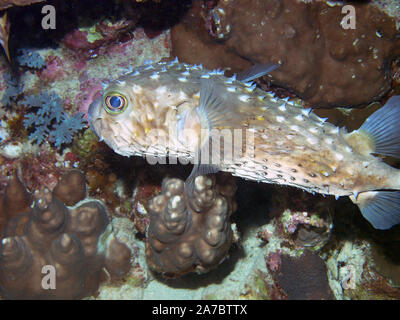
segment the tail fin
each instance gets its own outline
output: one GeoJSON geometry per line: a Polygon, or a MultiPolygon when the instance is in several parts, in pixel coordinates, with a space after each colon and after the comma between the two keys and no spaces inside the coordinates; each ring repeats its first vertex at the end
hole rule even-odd
{"type": "Polygon", "coordinates": [[[373,226],[376,229],[384,230],[389,229],[393,226],[400,223],[400,191],[369,191],[360,193],[355,197],[350,195],[350,199],[356,204],[357,204],[362,214],[373,226]]]}
{"type": "Polygon", "coordinates": [[[400,95],[397,95],[390,98],[384,106],[372,114],[364,123],[360,128],[369,134],[374,144],[374,148],[373,153],[400,158],[400,95]]]}

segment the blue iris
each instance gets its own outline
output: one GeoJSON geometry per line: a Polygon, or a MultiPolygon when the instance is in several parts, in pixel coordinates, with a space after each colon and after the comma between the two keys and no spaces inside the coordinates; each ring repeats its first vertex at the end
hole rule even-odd
{"type": "Polygon", "coordinates": [[[125,97],[117,93],[109,93],[111,94],[107,95],[104,101],[104,105],[106,112],[107,112],[114,115],[119,114],[123,112],[127,105],[127,101],[125,97]]]}
{"type": "Polygon", "coordinates": [[[116,109],[120,108],[122,103],[121,99],[122,98],[118,96],[114,96],[110,98],[109,102],[112,107],[116,109]]]}

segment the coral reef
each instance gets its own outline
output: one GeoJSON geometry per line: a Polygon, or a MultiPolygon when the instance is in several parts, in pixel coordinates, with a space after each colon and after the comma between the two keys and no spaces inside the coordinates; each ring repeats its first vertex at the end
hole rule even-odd
{"type": "Polygon", "coordinates": [[[43,0],[1,0],[0,3],[0,10],[1,10],[14,6],[25,6],[30,5],[35,3],[45,1],[43,0]]]}
{"type": "Polygon", "coordinates": [[[4,50],[8,60],[10,61],[10,56],[9,47],[8,43],[9,39],[10,25],[7,12],[4,12],[0,18],[0,44],[4,50]]]}
{"type": "Polygon", "coordinates": [[[123,36],[129,35],[128,31],[134,28],[137,22],[130,20],[121,20],[116,23],[112,23],[111,21],[102,21],[88,28],[83,28],[77,29],[66,35],[63,40],[64,44],[68,49],[72,50],[74,54],[83,54],[88,57],[92,56],[103,55],[109,49],[110,45],[115,44],[116,40],[123,36]]]}
{"type": "Polygon", "coordinates": [[[2,198],[0,214],[4,222],[6,216],[6,226],[3,230],[4,234],[0,249],[0,290],[2,297],[10,299],[77,299],[94,293],[103,279],[107,276],[112,279],[120,279],[129,271],[131,253],[127,246],[117,240],[114,236],[106,209],[100,201],[87,199],[78,201],[86,197],[85,176],[79,171],[75,170],[65,173],[52,193],[46,188],[35,191],[33,204],[31,209],[31,197],[15,174],[10,181],[2,198]],[[44,276],[50,268],[54,269],[54,286],[47,287],[44,283],[44,276]],[[67,208],[65,204],[75,206],[67,208]]]}
{"type": "Polygon", "coordinates": [[[68,116],[63,109],[63,103],[60,97],[55,92],[49,93],[45,92],[37,95],[27,96],[25,98],[21,103],[27,107],[32,109],[36,109],[36,112],[31,112],[26,115],[23,123],[24,123],[25,128],[33,128],[33,132],[29,136],[29,138],[39,144],[43,142],[48,135],[50,141],[58,148],[65,144],[71,143],[76,132],[77,132],[84,128],[85,124],[83,117],[83,113],[78,112],[72,116],[68,116]]]}
{"type": "Polygon", "coordinates": [[[226,258],[232,242],[232,231],[229,218],[234,209],[233,196],[236,190],[234,183],[225,177],[223,183],[216,185],[215,177],[207,176],[200,176],[195,179],[193,197],[186,194],[183,180],[166,178],[163,182],[161,195],[152,199],[149,205],[150,215],[150,224],[148,230],[148,240],[146,248],[147,261],[151,269],[160,273],[167,277],[178,276],[190,272],[204,273],[217,266],[226,258]]]}
{"type": "Polygon", "coordinates": [[[223,67],[230,67],[234,72],[241,71],[251,63],[260,63],[271,62],[280,63],[281,67],[268,77],[268,84],[281,86],[295,93],[314,107],[359,106],[381,97],[389,90],[391,83],[390,68],[392,60],[400,53],[400,43],[397,36],[394,20],[372,5],[355,4],[357,24],[355,29],[343,29],[341,23],[345,15],[341,13],[341,6],[329,6],[323,2],[315,1],[308,3],[285,0],[254,1],[246,0],[220,1],[212,10],[204,11],[198,2],[183,22],[172,29],[173,54],[189,63],[203,63],[208,68],[223,67]],[[209,36],[205,35],[207,27],[209,36]]]}
{"type": "Polygon", "coordinates": [[[29,49],[22,49],[17,57],[17,60],[20,66],[24,66],[30,68],[36,69],[40,69],[44,67],[45,66],[45,62],[44,60],[38,52],[32,51],[29,49]]]}
{"type": "Polygon", "coordinates": [[[333,225],[332,221],[333,209],[333,198],[325,198],[320,195],[315,195],[291,189],[283,194],[275,190],[271,193],[271,207],[270,216],[275,217],[284,238],[291,247],[298,248],[302,248],[307,247],[313,250],[317,250],[323,247],[329,241],[332,231],[333,225]]]}
{"type": "Polygon", "coordinates": [[[15,102],[22,91],[22,87],[21,83],[19,83],[17,79],[13,77],[9,74],[4,74],[4,80],[6,87],[1,103],[5,106],[11,106],[11,104],[15,102]]]}
{"type": "MultiPolygon", "coordinates": [[[[89,104],[98,96],[104,84],[149,59],[156,61],[176,56],[188,63],[201,63],[210,69],[227,68],[227,73],[239,72],[258,62],[282,62],[280,69],[257,81],[261,88],[271,90],[280,97],[302,96],[312,106],[354,106],[380,97],[389,88],[391,79],[393,88],[379,101],[400,92],[400,61],[392,59],[399,54],[398,36],[391,20],[370,4],[376,2],[399,23],[398,4],[387,0],[378,0],[355,4],[358,24],[355,30],[340,29],[342,1],[239,0],[210,1],[194,0],[192,9],[182,21],[182,15],[190,5],[189,0],[180,1],[178,6],[173,0],[153,1],[89,1],[82,2],[51,2],[57,10],[57,30],[41,30],[40,10],[45,3],[3,11],[0,40],[7,54],[0,57],[0,189],[4,194],[0,199],[0,293],[3,298],[75,299],[93,295],[92,299],[399,299],[399,227],[383,232],[371,229],[351,202],[345,199],[324,198],[293,189],[281,188],[238,180],[238,193],[230,175],[197,178],[194,196],[185,194],[183,180],[190,168],[182,166],[151,166],[139,157],[125,158],[115,154],[86,127],[78,110],[86,116],[89,104]],[[43,290],[42,282],[51,270],[42,266],[56,266],[56,290],[43,290]],[[169,28],[174,24],[171,45],[169,28]],[[9,41],[11,58],[7,56],[9,41]],[[240,238],[240,245],[231,245],[240,238]],[[107,279],[122,279],[116,283],[107,279]]],[[[318,109],[318,115],[341,127],[356,129],[380,104],[360,109],[318,109]]],[[[40,1],[0,1],[0,9],[40,1]]]]}
{"type": "Polygon", "coordinates": [[[334,298],[333,294],[329,286],[326,268],[324,261],[316,254],[306,250],[299,258],[295,258],[285,255],[281,255],[281,262],[278,270],[276,276],[279,286],[284,292],[287,299],[292,300],[318,300],[330,300],[334,298]]]}

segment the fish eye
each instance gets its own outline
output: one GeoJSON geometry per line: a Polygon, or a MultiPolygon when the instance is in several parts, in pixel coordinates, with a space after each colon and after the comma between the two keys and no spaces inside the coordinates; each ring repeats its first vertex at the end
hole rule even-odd
{"type": "Polygon", "coordinates": [[[104,101],[105,105],[105,109],[108,113],[113,114],[119,114],[123,112],[126,108],[128,103],[126,97],[118,93],[110,93],[105,97],[104,101]]]}

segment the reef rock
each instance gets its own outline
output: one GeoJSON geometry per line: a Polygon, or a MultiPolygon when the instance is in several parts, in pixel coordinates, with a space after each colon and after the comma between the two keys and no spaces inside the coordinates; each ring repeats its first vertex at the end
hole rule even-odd
{"type": "Polygon", "coordinates": [[[14,6],[25,6],[30,5],[36,3],[46,1],[44,0],[0,0],[0,10],[1,10],[14,6]]]}
{"type": "Polygon", "coordinates": [[[305,250],[302,256],[298,258],[291,257],[287,255],[282,255],[280,267],[276,275],[279,286],[285,293],[288,300],[331,300],[335,298],[330,288],[328,280],[326,266],[323,260],[315,253],[305,250]]]}
{"type": "Polygon", "coordinates": [[[152,270],[162,274],[166,277],[175,277],[191,272],[204,273],[217,266],[226,258],[233,239],[233,234],[230,221],[230,215],[236,208],[233,198],[236,188],[233,178],[228,175],[221,175],[223,180],[216,184],[216,179],[212,176],[200,176],[195,179],[193,196],[189,196],[185,188],[185,183],[181,179],[167,178],[163,181],[161,194],[152,199],[149,204],[150,220],[148,231],[148,241],[146,245],[146,251],[147,263],[152,270]]]}
{"type": "Polygon", "coordinates": [[[120,279],[129,271],[131,254],[129,248],[114,237],[106,208],[100,201],[86,199],[85,177],[79,170],[72,170],[62,177],[52,193],[48,188],[34,191],[32,206],[26,206],[31,196],[25,189],[16,175],[10,179],[7,189],[1,200],[0,217],[7,217],[0,248],[0,292],[3,298],[12,299],[74,299],[81,298],[94,293],[103,279],[107,276],[112,279],[120,279]],[[10,201],[11,196],[19,201],[10,201]],[[65,202],[74,207],[66,207],[65,202]]]}
{"type": "Polygon", "coordinates": [[[331,6],[319,1],[305,2],[286,0],[226,0],[219,2],[217,6],[206,11],[197,2],[183,22],[172,29],[173,54],[188,63],[202,63],[208,68],[229,67],[235,72],[243,71],[249,64],[271,62],[280,63],[281,67],[269,75],[267,83],[283,87],[295,93],[314,107],[346,107],[363,105],[381,97],[389,90],[391,83],[390,64],[400,52],[400,42],[394,20],[374,6],[366,4],[354,4],[356,29],[342,27],[347,12],[342,14],[342,6],[338,5],[331,6]],[[195,48],[201,48],[203,52],[195,51],[189,51],[195,48]]]}

